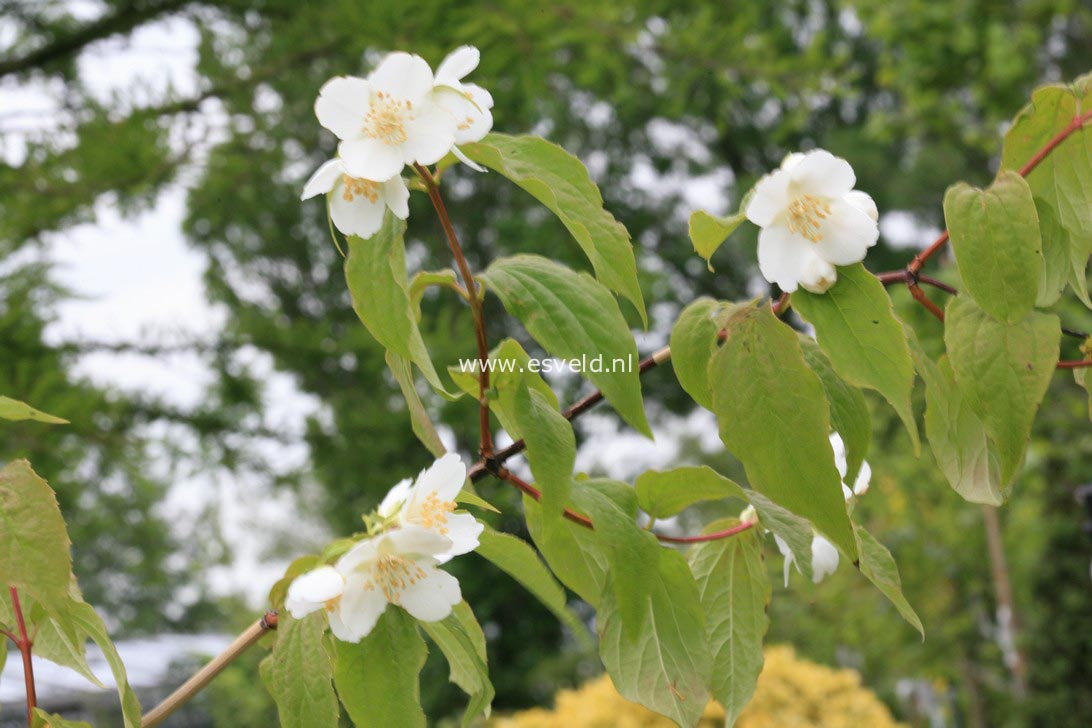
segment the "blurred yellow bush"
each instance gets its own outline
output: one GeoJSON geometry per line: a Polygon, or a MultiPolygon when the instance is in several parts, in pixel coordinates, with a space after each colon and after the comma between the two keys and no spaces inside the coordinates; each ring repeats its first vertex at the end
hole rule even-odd
{"type": "MultiPolygon", "coordinates": [[[[765,649],[765,666],[758,682],[755,694],[737,722],[737,728],[894,728],[901,725],[894,720],[886,706],[867,688],[862,686],[860,675],[855,670],[829,668],[797,657],[790,646],[773,646],[765,649]]],[[[574,690],[563,690],[557,694],[554,710],[534,709],[495,719],[490,726],[498,728],[671,728],[673,722],[623,698],[616,692],[608,676],[603,675],[574,690]]],[[[724,725],[724,711],[718,704],[710,702],[700,724],[704,728],[724,725]]]]}

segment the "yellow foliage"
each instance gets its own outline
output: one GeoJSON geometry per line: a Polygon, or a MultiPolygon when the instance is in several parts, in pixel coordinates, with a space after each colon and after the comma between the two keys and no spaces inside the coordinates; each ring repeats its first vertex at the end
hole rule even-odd
{"type": "MultiPolygon", "coordinates": [[[[765,649],[765,665],[752,700],[743,711],[737,723],[738,728],[895,728],[901,724],[896,723],[885,705],[867,688],[862,686],[859,672],[847,669],[833,669],[796,657],[793,648],[786,646],[774,646],[765,649]]],[[[576,690],[562,690],[556,697],[554,710],[533,709],[495,720],[490,724],[495,728],[672,728],[673,722],[623,698],[616,692],[608,676],[604,675],[586,683],[576,690]]],[[[710,702],[699,725],[703,728],[723,726],[724,712],[718,704],[710,702]]]]}

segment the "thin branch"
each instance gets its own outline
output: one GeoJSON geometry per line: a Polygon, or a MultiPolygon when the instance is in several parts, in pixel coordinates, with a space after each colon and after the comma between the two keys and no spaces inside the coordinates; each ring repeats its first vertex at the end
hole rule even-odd
{"type": "Polygon", "coordinates": [[[32,640],[28,633],[17,589],[11,585],[9,592],[11,597],[12,607],[18,630],[18,639],[14,640],[20,652],[22,657],[26,697],[26,707],[28,727],[33,728],[34,722],[34,711],[37,704],[36,691],[32,659],[32,640]]]}
{"type": "Polygon", "coordinates": [[[943,310],[926,295],[915,280],[907,279],[907,288],[915,300],[923,306],[935,317],[942,322],[946,319],[943,310]]]}
{"type": "Polygon", "coordinates": [[[754,526],[754,522],[742,522],[732,527],[724,530],[702,535],[694,536],[673,537],[660,534],[653,534],[662,542],[677,544],[691,544],[707,542],[719,540],[736,535],[745,531],[754,526]]]}
{"type": "Polygon", "coordinates": [[[473,317],[478,354],[479,376],[479,407],[480,457],[487,462],[495,456],[489,416],[489,405],[487,394],[489,387],[489,352],[485,326],[483,305],[470,269],[443,201],[438,184],[426,167],[415,163],[415,168],[425,184],[428,194],[442,225],[450,248],[454,256],[466,289],[473,317]]]}
{"type": "Polygon", "coordinates": [[[1067,360],[1059,361],[1057,365],[1057,369],[1075,369],[1092,367],[1092,359],[1087,359],[1083,360],[1067,360]]]}
{"type": "Polygon", "coordinates": [[[244,631],[221,653],[191,677],[156,707],[144,715],[140,728],[151,728],[160,724],[198,693],[221,672],[252,646],[267,632],[277,628],[277,613],[270,611],[244,631]]]}

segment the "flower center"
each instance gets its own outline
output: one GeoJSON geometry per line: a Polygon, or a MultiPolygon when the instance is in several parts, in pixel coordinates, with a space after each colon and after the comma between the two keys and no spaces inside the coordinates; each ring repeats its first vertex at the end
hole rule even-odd
{"type": "Polygon", "coordinates": [[[447,514],[455,510],[456,504],[450,501],[442,501],[436,493],[432,492],[418,505],[417,521],[425,528],[436,529],[439,534],[445,535],[449,532],[446,526],[447,520],[447,514]]]}
{"type": "Polygon", "coordinates": [[[324,606],[325,611],[330,612],[335,611],[339,604],[341,600],[341,595],[339,595],[325,601],[324,606]]]}
{"type": "Polygon", "coordinates": [[[377,139],[388,145],[401,145],[408,139],[405,124],[407,117],[413,118],[411,101],[396,99],[383,92],[377,92],[374,100],[368,112],[365,116],[362,131],[363,135],[369,137],[377,139]]]}
{"type": "Polygon", "coordinates": [[[379,557],[364,584],[364,590],[380,589],[387,601],[393,604],[399,604],[402,591],[425,577],[426,573],[423,568],[413,561],[404,558],[396,554],[384,554],[379,557]]]}
{"type": "Polygon", "coordinates": [[[379,183],[369,180],[351,177],[347,175],[343,175],[344,188],[343,193],[343,199],[349,203],[357,196],[365,198],[373,204],[377,202],[379,197],[379,183]]]}
{"type": "Polygon", "coordinates": [[[788,227],[790,231],[799,234],[812,243],[819,243],[822,238],[819,231],[821,221],[830,215],[831,209],[829,202],[812,195],[806,194],[794,198],[788,207],[789,221],[788,227]]]}

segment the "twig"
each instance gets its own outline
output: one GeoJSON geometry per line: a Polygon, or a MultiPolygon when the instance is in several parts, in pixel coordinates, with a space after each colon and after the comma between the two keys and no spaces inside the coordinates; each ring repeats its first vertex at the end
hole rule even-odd
{"type": "Polygon", "coordinates": [[[437,182],[426,167],[415,163],[414,167],[424,182],[430,199],[439,218],[450,248],[455,259],[468,295],[467,299],[472,310],[478,354],[479,376],[479,409],[480,457],[487,462],[494,457],[487,393],[489,388],[489,353],[482,301],[478,294],[478,290],[442,198],[437,182]]]}
{"type": "Polygon", "coordinates": [[[151,728],[160,724],[183,705],[190,700],[236,659],[252,646],[267,632],[277,627],[277,613],[272,611],[267,613],[236,638],[223,652],[208,663],[152,710],[144,715],[140,728],[151,728]]]}
{"type": "Polygon", "coordinates": [[[12,585],[9,590],[19,638],[15,639],[9,632],[8,636],[13,638],[22,656],[26,698],[27,723],[29,728],[33,728],[34,720],[34,711],[37,704],[36,691],[32,659],[32,648],[33,642],[28,633],[17,589],[12,585]]]}

